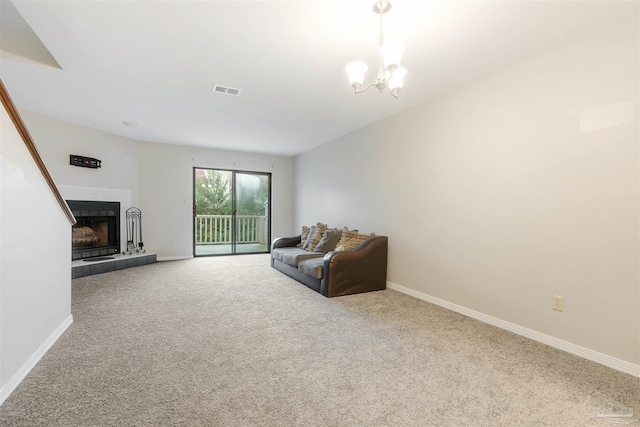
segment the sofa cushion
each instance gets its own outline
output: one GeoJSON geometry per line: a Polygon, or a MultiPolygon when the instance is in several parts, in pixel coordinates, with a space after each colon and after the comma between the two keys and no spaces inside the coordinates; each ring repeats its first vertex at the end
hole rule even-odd
{"type": "Polygon", "coordinates": [[[305,250],[296,247],[297,251],[286,252],[283,256],[282,262],[289,265],[297,267],[300,262],[307,259],[322,257],[325,255],[322,253],[305,251],[305,250]]]}
{"type": "Polygon", "coordinates": [[[315,232],[311,235],[310,233],[310,237],[311,239],[309,244],[305,249],[308,251],[315,251],[316,246],[322,238],[322,233],[327,229],[327,225],[319,222],[316,225],[315,232]]]}
{"type": "Polygon", "coordinates": [[[308,248],[308,247],[315,232],[316,226],[311,226],[310,229],[309,234],[306,239],[302,247],[304,249],[308,248]]]}
{"type": "Polygon", "coordinates": [[[339,251],[344,251],[351,250],[356,248],[370,237],[374,237],[376,233],[364,234],[360,234],[355,230],[349,230],[345,227],[342,234],[340,241],[334,250],[339,251]]]}
{"type": "Polygon", "coordinates": [[[289,253],[293,251],[299,251],[302,249],[295,247],[283,247],[281,248],[276,248],[272,250],[271,254],[272,258],[283,262],[284,255],[285,253],[289,253]]]}
{"type": "Polygon", "coordinates": [[[313,277],[317,279],[322,279],[323,271],[323,257],[319,257],[317,258],[309,259],[301,261],[298,266],[298,271],[303,274],[313,277]]]}
{"type": "Polygon", "coordinates": [[[342,235],[342,230],[334,229],[328,229],[323,232],[322,240],[320,240],[315,249],[316,252],[321,252],[326,253],[333,250],[336,246],[340,240],[342,235]]]}
{"type": "Polygon", "coordinates": [[[303,247],[309,235],[310,231],[310,227],[306,226],[302,226],[301,235],[301,242],[296,246],[301,247],[303,247]]]}

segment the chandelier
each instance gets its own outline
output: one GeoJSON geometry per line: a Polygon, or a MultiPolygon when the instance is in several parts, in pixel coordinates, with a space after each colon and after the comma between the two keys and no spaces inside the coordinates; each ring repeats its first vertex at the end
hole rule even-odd
{"type": "Polygon", "coordinates": [[[383,30],[383,15],[391,9],[391,3],[388,1],[377,1],[373,6],[373,11],[380,16],[380,33],[379,40],[380,46],[379,53],[378,74],[376,80],[361,89],[364,79],[364,75],[368,68],[366,63],[359,61],[352,62],[347,65],[346,70],[349,75],[350,84],[354,89],[355,94],[361,93],[373,86],[377,88],[381,94],[385,88],[389,90],[390,94],[397,99],[399,93],[403,86],[403,81],[407,72],[406,68],[400,66],[400,62],[401,56],[405,49],[404,43],[396,41],[384,41],[383,30]]]}

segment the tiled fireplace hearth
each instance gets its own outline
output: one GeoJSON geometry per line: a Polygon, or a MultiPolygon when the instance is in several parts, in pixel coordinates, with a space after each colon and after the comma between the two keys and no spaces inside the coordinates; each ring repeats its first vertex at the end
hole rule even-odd
{"type": "Polygon", "coordinates": [[[72,261],[72,279],[98,274],[155,263],[157,261],[155,253],[134,253],[131,255],[115,255],[108,257],[101,257],[90,259],[72,261]]]}

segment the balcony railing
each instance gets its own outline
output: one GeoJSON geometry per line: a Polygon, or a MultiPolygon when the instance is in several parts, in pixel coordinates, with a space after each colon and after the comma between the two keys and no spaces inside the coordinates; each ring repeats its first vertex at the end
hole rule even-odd
{"type": "MultiPolygon", "coordinates": [[[[196,245],[231,244],[232,215],[196,215],[196,245]]],[[[267,216],[236,215],[235,219],[236,223],[236,243],[240,244],[245,243],[266,243],[268,238],[267,216]]]]}

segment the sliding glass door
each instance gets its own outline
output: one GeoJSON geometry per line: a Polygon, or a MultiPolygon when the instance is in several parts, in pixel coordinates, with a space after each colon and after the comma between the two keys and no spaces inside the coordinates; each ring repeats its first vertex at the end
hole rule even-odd
{"type": "Polygon", "coordinates": [[[194,168],[194,205],[193,209],[194,239],[194,256],[221,255],[244,253],[261,253],[268,252],[270,239],[270,209],[271,175],[267,173],[212,169],[194,168]]]}
{"type": "Polygon", "coordinates": [[[269,201],[270,175],[244,172],[235,172],[235,190],[234,194],[235,206],[235,253],[242,253],[268,252],[269,238],[269,217],[270,205],[269,201]]]}

